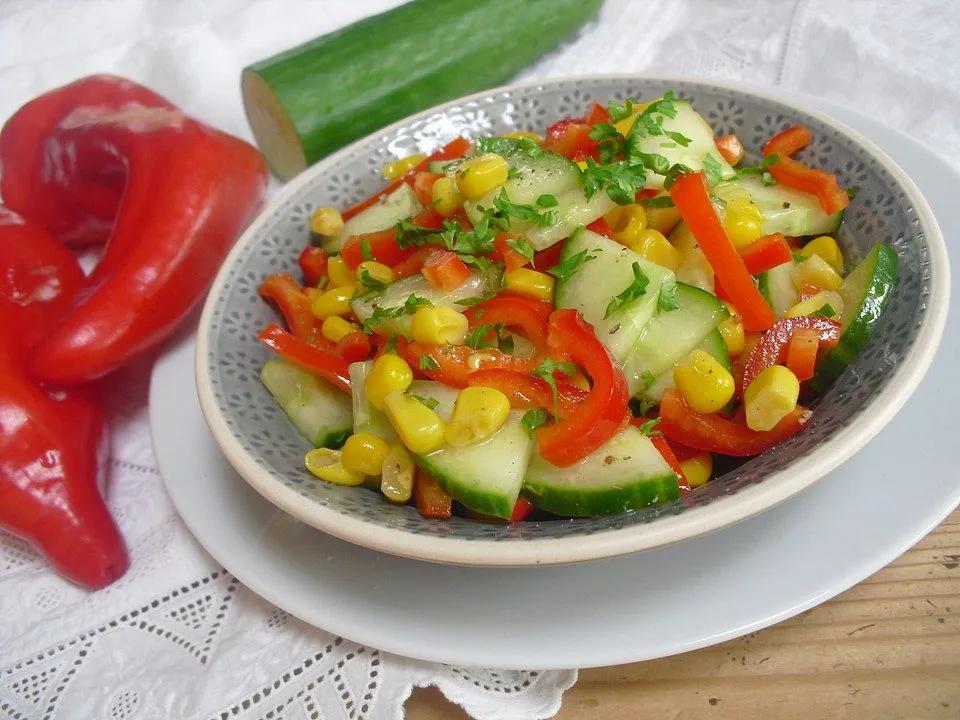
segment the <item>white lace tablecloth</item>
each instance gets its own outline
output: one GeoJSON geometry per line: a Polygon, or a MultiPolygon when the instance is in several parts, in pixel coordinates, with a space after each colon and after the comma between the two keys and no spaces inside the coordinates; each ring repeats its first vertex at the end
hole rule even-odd
{"type": "MultiPolygon", "coordinates": [[[[556,712],[577,671],[512,672],[439,666],[381,653],[306,625],[254,595],[204,553],[176,515],[158,477],[150,443],[145,405],[150,359],[105,382],[115,435],[108,502],[127,539],[133,566],[120,582],[94,595],[79,590],[54,575],[27,545],[0,536],[0,713],[1,717],[131,720],[195,718],[381,719],[402,717],[402,704],[413,686],[433,684],[478,719],[545,718],[556,712]]],[[[599,18],[574,41],[523,73],[522,79],[593,73],[638,72],[704,75],[780,86],[844,102],[922,139],[956,162],[960,149],[956,118],[960,105],[960,9],[952,0],[901,2],[657,0],[632,2],[608,0],[599,18]]],[[[395,3],[384,0],[193,0],[5,0],[0,6],[0,120],[34,95],[85,74],[105,71],[126,75],[161,92],[193,114],[228,131],[249,138],[237,86],[243,65],[395,3]]]]}

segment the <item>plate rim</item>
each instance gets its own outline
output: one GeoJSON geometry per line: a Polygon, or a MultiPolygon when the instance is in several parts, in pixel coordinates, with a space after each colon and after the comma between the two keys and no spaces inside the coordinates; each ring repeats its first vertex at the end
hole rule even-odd
{"type": "Polygon", "coordinates": [[[219,448],[235,471],[269,502],[308,525],[365,548],[407,558],[450,564],[490,567],[514,567],[574,563],[626,555],[698,537],[756,515],[796,495],[860,451],[898,413],[927,373],[944,332],[950,296],[950,267],[943,235],[928,203],[908,174],[882,148],[858,131],[797,99],[746,83],[723,82],[701,77],[629,73],[576,76],[509,84],[458,98],[402,119],[336,152],[299,174],[270,199],[227,256],[208,295],[198,327],[195,360],[195,380],[202,413],[219,448]],[[587,536],[529,539],[519,542],[420,535],[354,518],[307,499],[259,467],[227,425],[214,398],[206,357],[209,351],[208,338],[216,300],[238,255],[252,242],[260,227],[271,220],[272,210],[340,158],[374,135],[386,134],[414,120],[504,92],[574,83],[633,81],[709,83],[723,89],[749,93],[765,100],[785,104],[820,120],[862,145],[902,186],[927,231],[926,238],[932,272],[927,318],[899,368],[870,403],[874,411],[841,429],[833,438],[805,456],[803,462],[776,472],[760,482],[700,507],[634,526],[600,532],[587,536]]]}

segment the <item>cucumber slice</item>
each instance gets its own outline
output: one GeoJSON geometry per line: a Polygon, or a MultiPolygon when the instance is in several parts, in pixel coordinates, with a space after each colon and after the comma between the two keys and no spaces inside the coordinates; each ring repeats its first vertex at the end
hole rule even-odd
{"type": "MultiPolygon", "coordinates": [[[[673,377],[674,365],[653,380],[650,386],[639,391],[638,396],[649,402],[659,402],[666,390],[676,387],[673,377]]],[[[730,372],[731,364],[727,347],[719,330],[715,329],[708,334],[698,347],[712,355],[730,372]]]]}
{"type": "MultiPolygon", "coordinates": [[[[419,273],[390,284],[380,295],[365,300],[355,299],[351,301],[351,308],[359,320],[363,321],[369,318],[376,308],[395,308],[403,305],[410,296],[414,295],[427,300],[435,306],[445,306],[462,312],[466,306],[458,305],[456,301],[482,295],[500,288],[500,272],[491,267],[486,271],[472,274],[462,285],[450,292],[436,289],[419,273]]],[[[411,315],[406,314],[396,318],[388,319],[374,328],[377,333],[385,335],[397,333],[410,337],[411,315]]]]}
{"type": "Polygon", "coordinates": [[[270,358],[261,370],[261,381],[283,410],[299,433],[315,447],[340,447],[353,430],[351,399],[325,381],[306,371],[281,359],[270,358]]]}
{"type": "Polygon", "coordinates": [[[441,160],[431,161],[428,165],[428,172],[436,174],[446,174],[448,169],[460,162],[460,159],[455,159],[451,160],[441,160]]]}
{"type": "Polygon", "coordinates": [[[557,307],[577,309],[594,328],[597,337],[617,359],[622,360],[630,351],[644,327],[650,320],[656,310],[659,291],[662,283],[673,279],[673,272],[663,267],[652,263],[628,248],[600,235],[581,228],[570,239],[565,246],[561,262],[584,250],[595,259],[582,263],[572,277],[557,281],[555,295],[557,307]],[[643,295],[605,318],[606,310],[612,298],[634,281],[632,266],[634,262],[638,263],[649,282],[643,295]]]}
{"type": "Polygon", "coordinates": [[[365,382],[374,361],[352,363],[349,367],[349,374],[351,383],[352,395],[353,433],[367,432],[378,436],[390,443],[398,442],[398,437],[393,427],[383,412],[370,404],[365,394],[365,382]]]}
{"type": "Polygon", "coordinates": [[[631,396],[637,393],[646,386],[650,377],[656,378],[679,362],[724,320],[730,316],[728,310],[716,297],[703,290],[678,282],[676,296],[679,306],[676,310],[658,313],[643,330],[636,344],[625,360],[623,369],[631,396]]]}
{"type": "Polygon", "coordinates": [[[765,299],[778,317],[782,318],[787,310],[799,301],[799,295],[793,283],[792,276],[796,263],[791,260],[758,275],[758,288],[765,299]]]}
{"type": "Polygon", "coordinates": [[[557,196],[558,205],[553,210],[557,211],[558,221],[553,225],[541,228],[528,223],[513,220],[510,227],[516,231],[524,233],[535,249],[542,250],[571,235],[578,227],[588,225],[612,210],[615,204],[605,192],[597,192],[588,200],[582,189],[578,187],[557,196]]]}
{"type": "Polygon", "coordinates": [[[686,223],[681,221],[670,234],[669,240],[681,254],[681,262],[675,274],[678,280],[711,293],[714,293],[715,283],[714,271],[697,243],[695,238],[686,223]]]}
{"type": "Polygon", "coordinates": [[[323,247],[328,253],[338,253],[348,238],[353,235],[380,231],[393,227],[399,222],[416,214],[422,209],[414,191],[408,184],[402,184],[380,202],[373,204],[345,222],[343,229],[339,235],[324,242],[323,247]]]}
{"type": "Polygon", "coordinates": [[[879,321],[897,278],[897,256],[894,250],[881,240],[842,282],[839,292],[845,304],[841,317],[841,336],[839,342],[822,361],[813,380],[814,387],[821,391],[830,386],[848,365],[852,363],[868,341],[879,321]]]}
{"type": "MultiPolygon", "coordinates": [[[[474,511],[507,519],[511,516],[518,495],[521,488],[533,445],[531,438],[520,423],[524,412],[513,410],[502,428],[490,438],[481,443],[463,447],[445,447],[428,454],[415,456],[416,463],[433,477],[444,490],[465,506],[474,511]]],[[[434,398],[439,402],[436,410],[444,420],[449,420],[458,394],[456,389],[436,382],[415,380],[408,392],[424,398],[434,398]]]]}
{"type": "Polygon", "coordinates": [[[566,516],[592,516],[610,514],[674,500],[679,497],[677,477],[651,441],[636,428],[629,425],[606,444],[578,463],[566,468],[556,467],[535,453],[526,471],[523,484],[524,490],[538,508],[566,516]]]}
{"type": "Polygon", "coordinates": [[[780,233],[791,236],[819,235],[835,232],[842,222],[843,211],[829,215],[822,210],[815,195],[792,189],[781,184],[765,185],[759,177],[747,177],[741,179],[720,183],[712,188],[713,194],[725,201],[744,194],[748,195],[762,214],[762,230],[764,234],[780,233]]]}

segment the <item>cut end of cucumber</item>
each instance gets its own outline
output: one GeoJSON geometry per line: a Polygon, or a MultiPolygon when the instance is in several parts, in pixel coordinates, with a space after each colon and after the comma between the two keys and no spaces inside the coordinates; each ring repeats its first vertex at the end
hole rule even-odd
{"type": "Polygon", "coordinates": [[[250,68],[245,68],[241,74],[241,89],[245,113],[257,144],[265,158],[272,172],[284,181],[289,180],[307,167],[306,156],[296,128],[276,94],[257,72],[250,68]]]}

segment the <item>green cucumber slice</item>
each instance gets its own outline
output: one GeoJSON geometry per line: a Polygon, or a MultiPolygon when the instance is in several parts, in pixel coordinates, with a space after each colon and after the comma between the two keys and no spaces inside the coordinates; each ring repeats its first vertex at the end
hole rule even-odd
{"type": "MultiPolygon", "coordinates": [[[[513,410],[502,428],[490,438],[481,443],[463,447],[446,446],[429,454],[415,456],[416,463],[434,478],[443,489],[466,507],[477,512],[509,519],[521,488],[533,445],[531,438],[520,423],[524,412],[513,410]]],[[[451,416],[458,393],[457,389],[433,381],[414,381],[407,392],[438,401],[436,412],[447,421],[451,416]]]]}
{"type": "MultiPolygon", "coordinates": [[[[676,363],[653,380],[649,387],[640,389],[638,396],[649,402],[659,402],[666,390],[676,387],[673,377],[673,369],[676,363]]],[[[708,334],[698,347],[712,355],[729,371],[731,370],[731,362],[725,341],[719,331],[715,329],[708,334]]]]}
{"type": "Polygon", "coordinates": [[[650,377],[656,378],[671,368],[701,343],[707,335],[716,329],[721,322],[730,316],[724,304],[708,292],[678,281],[676,299],[679,306],[676,310],[658,313],[643,330],[633,348],[626,357],[623,369],[631,396],[642,391],[650,377]]]}
{"type": "Polygon", "coordinates": [[[345,222],[343,229],[339,235],[324,241],[323,246],[328,253],[339,253],[343,245],[350,236],[389,229],[401,221],[417,214],[422,208],[412,187],[407,184],[403,184],[382,200],[366,208],[345,222]]]}
{"type": "Polygon", "coordinates": [[[757,275],[759,291],[778,317],[783,318],[785,313],[799,301],[799,295],[793,282],[793,271],[797,263],[791,260],[757,275]]]}
{"type": "Polygon", "coordinates": [[[568,240],[561,257],[562,262],[583,251],[595,258],[584,263],[568,278],[558,280],[555,291],[556,307],[577,309],[594,328],[596,336],[619,361],[624,359],[655,312],[660,288],[664,282],[672,281],[674,275],[670,270],[650,262],[630,249],[605,237],[581,228],[568,240]],[[605,318],[606,309],[612,299],[634,281],[632,266],[635,261],[649,280],[643,295],[605,318]]]}
{"type": "Polygon", "coordinates": [[[365,393],[365,382],[374,361],[354,362],[349,367],[352,394],[353,433],[367,432],[376,435],[391,443],[398,442],[398,437],[393,427],[383,412],[370,404],[365,393]]]}
{"type": "Polygon", "coordinates": [[[844,308],[841,317],[841,340],[820,363],[813,381],[814,388],[822,391],[831,385],[847,366],[851,364],[868,341],[879,321],[897,278],[897,255],[889,245],[880,241],[842,282],[839,292],[844,302],[844,308]]]}
{"type": "Polygon", "coordinates": [[[636,428],[629,425],[606,444],[578,463],[566,468],[555,467],[535,452],[526,471],[523,484],[524,491],[538,508],[566,516],[592,516],[610,514],[674,500],[679,496],[677,477],[651,441],[636,428]]]}
{"type": "Polygon", "coordinates": [[[351,399],[327,382],[292,364],[277,358],[270,358],[261,370],[261,381],[283,410],[299,433],[315,447],[339,448],[351,433],[353,426],[351,399]]]}
{"type": "Polygon", "coordinates": [[[780,233],[790,236],[821,235],[835,232],[842,222],[843,211],[830,215],[823,211],[815,195],[792,189],[781,184],[765,185],[759,177],[747,177],[740,179],[720,183],[712,188],[713,195],[725,201],[740,195],[747,194],[760,211],[762,216],[762,230],[764,234],[780,233]]]}

